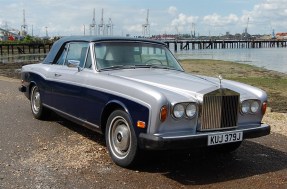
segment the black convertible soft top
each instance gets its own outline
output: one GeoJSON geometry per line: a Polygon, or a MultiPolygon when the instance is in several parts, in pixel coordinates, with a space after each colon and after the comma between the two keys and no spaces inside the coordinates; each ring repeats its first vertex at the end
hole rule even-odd
{"type": "Polygon", "coordinates": [[[165,45],[165,43],[159,41],[141,38],[121,37],[101,36],[66,36],[68,37],[63,37],[56,41],[53,45],[47,56],[44,60],[43,63],[46,64],[51,64],[54,60],[56,56],[59,51],[63,46],[64,45],[69,42],[91,42],[110,41],[123,41],[140,42],[144,42],[155,43],[163,45],[165,45]]]}

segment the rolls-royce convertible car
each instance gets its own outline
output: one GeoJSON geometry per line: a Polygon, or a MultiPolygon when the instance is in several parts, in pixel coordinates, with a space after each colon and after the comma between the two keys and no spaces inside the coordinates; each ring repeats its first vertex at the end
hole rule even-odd
{"type": "Polygon", "coordinates": [[[72,36],[62,38],[55,42],[46,58],[40,63],[23,66],[21,73],[21,85],[19,89],[30,101],[33,116],[38,119],[43,119],[52,111],[78,124],[104,134],[108,151],[113,161],[119,166],[127,167],[133,164],[138,158],[140,150],[160,150],[183,149],[198,147],[212,148],[228,152],[237,149],[244,139],[263,136],[270,134],[270,126],[261,122],[267,106],[267,96],[265,92],[257,88],[245,84],[223,79],[222,77],[214,78],[186,73],[164,43],[152,40],[135,38],[102,37],[82,36],[72,36]]]}

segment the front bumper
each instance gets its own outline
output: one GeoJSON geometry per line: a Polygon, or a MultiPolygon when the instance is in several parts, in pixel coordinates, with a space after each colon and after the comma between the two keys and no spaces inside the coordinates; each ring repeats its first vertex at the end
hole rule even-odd
{"type": "MultiPolygon", "coordinates": [[[[142,133],[139,136],[139,144],[141,148],[148,149],[157,150],[178,149],[184,149],[198,147],[202,147],[207,146],[208,140],[208,135],[215,134],[220,134],[224,133],[233,132],[231,131],[222,131],[220,132],[202,132],[198,134],[192,135],[179,136],[169,137],[164,137],[142,133]]],[[[232,131],[241,131],[243,132],[243,139],[254,138],[255,138],[263,136],[270,134],[270,126],[266,124],[261,124],[260,126],[252,128],[244,129],[238,129],[232,131]]]]}
{"type": "Polygon", "coordinates": [[[27,90],[28,89],[24,86],[22,85],[17,89],[21,92],[26,92],[27,90]]]}

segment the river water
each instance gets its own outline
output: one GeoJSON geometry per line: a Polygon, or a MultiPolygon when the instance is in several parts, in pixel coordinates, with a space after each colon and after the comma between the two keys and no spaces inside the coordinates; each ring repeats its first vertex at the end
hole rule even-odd
{"type": "Polygon", "coordinates": [[[190,50],[186,50],[174,52],[176,56],[179,60],[182,59],[206,59],[221,60],[230,61],[252,65],[265,68],[269,70],[272,70],[284,73],[287,73],[287,48],[257,48],[251,49],[244,48],[240,49],[212,49],[190,50]]]}

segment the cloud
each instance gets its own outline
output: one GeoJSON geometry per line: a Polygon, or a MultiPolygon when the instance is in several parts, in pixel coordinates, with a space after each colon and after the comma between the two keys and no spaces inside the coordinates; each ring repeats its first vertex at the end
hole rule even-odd
{"type": "Polygon", "coordinates": [[[141,33],[142,31],[142,25],[141,24],[137,24],[135,25],[128,25],[124,26],[124,29],[130,33],[141,33]]]}
{"type": "Polygon", "coordinates": [[[177,18],[173,19],[171,23],[172,26],[183,26],[189,24],[191,24],[198,21],[199,17],[197,16],[188,16],[182,13],[180,13],[177,18]]]}
{"type": "Polygon", "coordinates": [[[251,11],[244,11],[242,16],[241,17],[241,21],[246,23],[248,18],[250,19],[250,28],[256,30],[261,30],[265,28],[266,31],[271,32],[271,29],[274,29],[278,31],[287,31],[287,19],[286,21],[287,13],[287,4],[286,0],[267,0],[263,2],[255,5],[251,11]]]}
{"type": "Polygon", "coordinates": [[[231,14],[227,16],[222,16],[215,13],[214,14],[205,16],[203,18],[204,23],[211,26],[219,27],[223,27],[229,25],[235,25],[238,21],[239,19],[237,15],[233,14],[231,14]]]}
{"type": "Polygon", "coordinates": [[[171,15],[176,15],[177,11],[177,8],[174,6],[170,6],[168,9],[168,13],[171,15]]]}

